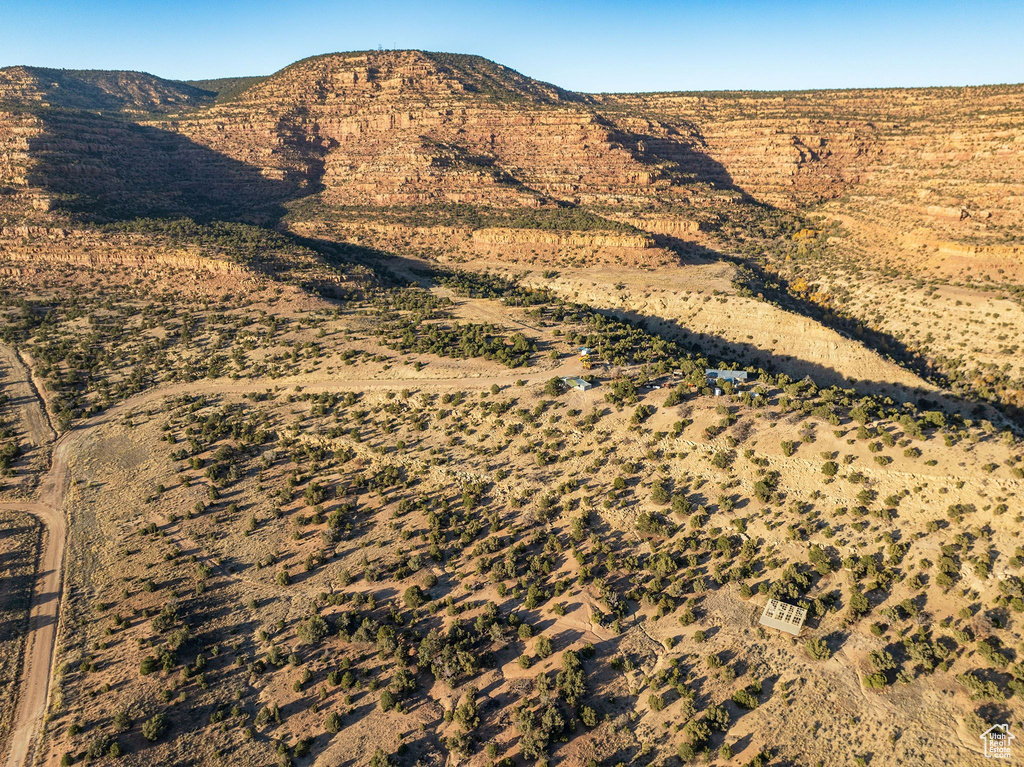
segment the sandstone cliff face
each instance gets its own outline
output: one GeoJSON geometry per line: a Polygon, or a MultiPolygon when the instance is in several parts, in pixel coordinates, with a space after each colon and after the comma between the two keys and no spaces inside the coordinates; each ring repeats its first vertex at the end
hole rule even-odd
{"type": "Polygon", "coordinates": [[[296,209],[294,221],[334,215],[365,220],[399,208],[423,216],[449,205],[509,210],[575,205],[651,233],[681,239],[698,238],[708,222],[730,217],[733,207],[755,201],[786,208],[816,208],[839,218],[864,241],[900,248],[960,248],[979,255],[1015,247],[1024,216],[1024,88],[1014,86],[960,89],[826,91],[777,94],[657,94],[584,96],[541,83],[481,58],[411,51],[368,52],[319,56],[297,63],[214,106],[208,92],[134,73],[73,73],[18,67],[0,71],[0,215],[7,224],[48,225],[65,212],[111,218],[151,215],[278,221],[288,203],[306,197],[310,204],[296,209]],[[166,117],[126,119],[127,112],[171,111],[166,117]]]}
{"type": "Polygon", "coordinates": [[[32,185],[29,180],[29,171],[32,161],[30,156],[31,142],[42,132],[42,121],[30,114],[7,111],[0,111],[0,219],[23,221],[32,217],[32,210],[49,210],[49,201],[41,189],[32,185]]]}
{"type": "Polygon", "coordinates": [[[882,228],[870,234],[889,233],[896,244],[903,235],[940,240],[996,244],[1017,238],[1024,219],[1024,88],[1018,85],[990,87],[829,91],[777,94],[660,94],[598,97],[597,107],[616,112],[657,114],[664,120],[687,120],[702,137],[707,154],[722,165],[735,185],[756,198],[785,208],[826,203],[824,211],[843,214],[855,226],[861,223],[882,228]]]}
{"type": "Polygon", "coordinates": [[[299,62],[243,93],[235,102],[202,110],[167,126],[200,144],[259,168],[263,175],[321,191],[320,202],[333,209],[458,203],[502,207],[542,207],[554,200],[584,206],[621,221],[651,223],[649,231],[686,237],[699,231],[703,211],[727,212],[729,206],[752,199],[785,208],[816,206],[854,216],[854,225],[881,226],[891,233],[951,241],[1005,242],[1024,222],[1024,89],[1015,86],[963,89],[865,90],[769,94],[669,94],[578,96],[478,60],[408,51],[332,55],[299,62]]]}
{"type": "Polygon", "coordinates": [[[816,104],[794,104],[794,96],[776,96],[652,94],[601,97],[599,105],[613,112],[657,114],[667,121],[685,120],[699,140],[705,162],[718,162],[725,181],[761,200],[776,205],[808,204],[835,197],[858,179],[858,169],[850,166],[854,160],[877,151],[872,142],[878,127],[867,120],[830,114],[826,109],[818,113],[816,104]]]}
{"type": "Polygon", "coordinates": [[[165,130],[91,112],[62,110],[32,114],[21,112],[0,113],[0,185],[6,193],[0,196],[0,216],[6,215],[7,223],[44,223],[66,219],[33,215],[32,211],[56,210],[98,220],[152,216],[211,218],[248,221],[254,211],[295,196],[296,184],[269,177],[254,168],[165,130]]]}
{"type": "Polygon", "coordinates": [[[292,229],[305,237],[348,242],[394,252],[429,252],[441,263],[459,263],[469,260],[493,260],[506,263],[535,264],[613,264],[644,268],[678,265],[678,256],[658,245],[654,238],[645,233],[587,232],[492,227],[473,230],[463,226],[416,226],[352,220],[325,224],[321,222],[296,222],[292,229]]]}
{"type": "Polygon", "coordinates": [[[594,111],[586,99],[531,80],[504,68],[489,69],[470,57],[453,57],[453,61],[418,52],[371,53],[325,56],[295,64],[246,92],[234,103],[217,106],[167,125],[192,140],[259,168],[272,177],[298,179],[324,189],[323,200],[330,205],[413,205],[438,202],[474,203],[495,206],[540,206],[548,199],[587,204],[614,206],[678,195],[691,179],[678,172],[656,152],[670,158],[690,153],[692,136],[662,125],[651,137],[633,130],[654,127],[647,121],[615,124],[594,111]]]}
{"type": "Polygon", "coordinates": [[[490,228],[473,231],[472,239],[486,245],[523,244],[555,245],[584,248],[632,248],[641,249],[653,247],[654,243],[650,236],[642,234],[631,235],[623,234],[611,234],[580,232],[560,232],[499,228],[490,228]]]}

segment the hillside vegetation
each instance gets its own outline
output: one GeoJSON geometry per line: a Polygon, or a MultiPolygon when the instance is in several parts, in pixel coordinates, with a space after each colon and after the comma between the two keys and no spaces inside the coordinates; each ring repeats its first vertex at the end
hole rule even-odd
{"type": "Polygon", "coordinates": [[[173,82],[141,73],[0,69],[0,574],[0,682],[6,695],[0,740],[20,764],[591,765],[985,764],[978,736],[994,723],[1024,726],[1024,508],[1023,246],[1020,242],[1023,87],[779,93],[576,94],[479,57],[418,51],[360,51],[309,57],[269,76],[173,82]],[[758,624],[769,598],[808,610],[799,637],[758,624]],[[707,368],[746,371],[746,384],[708,379],[707,368]],[[56,583],[33,602],[33,582],[56,583]]]}

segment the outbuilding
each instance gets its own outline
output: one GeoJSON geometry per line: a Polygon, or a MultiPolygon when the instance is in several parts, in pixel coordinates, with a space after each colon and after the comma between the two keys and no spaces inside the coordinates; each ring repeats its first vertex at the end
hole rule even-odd
{"type": "Polygon", "coordinates": [[[761,625],[776,629],[794,635],[798,635],[807,616],[807,609],[786,603],[776,599],[769,599],[766,604],[760,620],[761,625]]]}
{"type": "Polygon", "coordinates": [[[593,384],[577,376],[569,376],[561,379],[567,388],[574,389],[581,391],[586,391],[592,388],[593,384]]]}
{"type": "Polygon", "coordinates": [[[720,383],[728,381],[735,383],[745,383],[748,379],[748,372],[740,370],[705,369],[705,375],[709,383],[720,383]]]}

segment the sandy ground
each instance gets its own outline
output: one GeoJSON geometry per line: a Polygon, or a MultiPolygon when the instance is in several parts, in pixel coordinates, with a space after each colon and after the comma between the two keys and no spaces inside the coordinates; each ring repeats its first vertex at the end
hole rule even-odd
{"type": "MultiPolygon", "coordinates": [[[[65,547],[65,515],[77,499],[65,496],[69,485],[69,465],[86,452],[103,427],[128,428],[124,425],[144,410],[160,406],[165,397],[184,395],[237,395],[270,391],[341,392],[387,392],[408,389],[419,391],[484,390],[496,384],[505,387],[517,379],[536,385],[554,376],[582,373],[573,357],[520,370],[495,372],[495,365],[472,360],[439,359],[424,354],[425,367],[420,371],[407,363],[345,379],[345,371],[321,370],[284,378],[239,380],[205,380],[156,388],[130,398],[71,430],[55,443],[53,463],[33,502],[10,501],[6,506],[38,515],[48,529],[31,616],[32,631],[22,677],[24,691],[7,765],[21,767],[32,753],[32,741],[40,729],[50,693],[65,547]]],[[[778,420],[753,433],[748,444],[802,488],[815,487],[820,481],[820,454],[825,448],[830,452],[851,451],[858,454],[858,468],[872,480],[882,494],[959,472],[953,453],[938,452],[939,465],[930,471],[897,456],[894,464],[883,470],[873,469],[865,444],[847,442],[823,428],[815,448],[803,447],[793,458],[779,455],[779,439],[799,440],[798,421],[778,420]]],[[[596,642],[611,641],[590,618],[594,605],[587,598],[553,621],[555,632],[576,632],[596,642]]],[[[864,698],[856,674],[836,660],[838,682],[824,697],[841,696],[843,705],[835,716],[852,717],[864,698]]],[[[973,485],[983,483],[985,491],[1019,496],[1019,482],[994,478],[977,477],[942,498],[943,504],[960,499],[961,489],[972,501],[985,494],[973,485]]],[[[491,301],[458,299],[460,317],[509,325],[510,319],[491,301]]],[[[660,407],[646,428],[668,430],[678,414],[663,405],[666,390],[647,395],[660,407]]],[[[712,441],[681,437],[675,446],[695,455],[723,447],[720,439],[712,441]]],[[[568,404],[585,411],[602,400],[603,393],[599,389],[586,395],[568,394],[568,404]]],[[[640,438],[622,443],[623,453],[640,460],[643,450],[640,438]]],[[[760,535],[782,547],[793,545],[782,539],[781,530],[756,528],[760,535]]],[[[709,408],[687,434],[693,438],[714,417],[709,408]]],[[[199,545],[173,536],[169,541],[184,550],[203,550],[199,545]]],[[[612,417],[617,432],[626,433],[628,413],[612,417]]],[[[505,664],[503,670],[511,680],[521,675],[517,664],[505,664]]],[[[995,448],[982,443],[973,449],[975,463],[983,460],[981,453],[995,448]]],[[[721,477],[709,469],[706,477],[709,494],[721,477]]],[[[844,499],[830,494],[838,485],[826,489],[823,500],[838,504],[844,499]]],[[[715,643],[727,648],[730,632],[724,631],[715,643]]],[[[929,499],[939,504],[938,488],[928,488],[929,499]]],[[[566,464],[582,472],[582,457],[566,464]]],[[[859,541],[835,540],[842,549],[859,541]]],[[[46,420],[36,399],[36,419],[46,420]]],[[[527,323],[514,323],[527,330],[538,331],[527,323]]],[[[1003,520],[988,519],[994,526],[1003,520]]],[[[26,411],[26,424],[32,416],[26,411]]]]}
{"type": "MultiPolygon", "coordinates": [[[[418,389],[487,388],[494,384],[507,385],[510,376],[427,378],[373,378],[340,380],[330,376],[314,375],[288,379],[256,380],[243,382],[207,381],[158,388],[133,397],[106,411],[103,415],[64,434],[55,443],[50,467],[34,501],[0,501],[0,507],[33,514],[44,524],[46,532],[30,615],[30,634],[22,675],[19,709],[5,766],[12,767],[31,764],[33,741],[45,715],[53,669],[56,634],[59,619],[66,536],[66,519],[63,507],[69,483],[68,458],[88,433],[136,409],[169,396],[236,393],[256,393],[277,387],[301,386],[306,390],[319,392],[389,390],[414,386],[418,389]]],[[[0,355],[22,374],[11,381],[19,396],[20,412],[27,429],[40,446],[54,433],[24,366],[11,348],[0,345],[0,355]]],[[[578,361],[570,360],[553,369],[533,370],[520,376],[527,384],[546,380],[553,376],[581,373],[578,361]]]]}
{"type": "MultiPolygon", "coordinates": [[[[793,695],[774,695],[754,712],[740,712],[728,740],[739,740],[745,759],[764,744],[791,744],[781,756],[795,756],[794,764],[815,764],[814,754],[826,764],[847,764],[852,738],[859,754],[897,733],[901,758],[887,761],[892,752],[882,745],[872,764],[939,764],[934,755],[948,749],[951,764],[980,764],[975,731],[958,734],[954,724],[970,705],[948,678],[927,678],[882,694],[865,692],[859,670],[868,651],[884,647],[887,640],[871,637],[866,630],[853,634],[833,660],[821,663],[805,658],[798,643],[785,637],[758,638],[755,632],[759,599],[743,601],[730,588],[711,593],[703,609],[706,616],[682,632],[672,619],[636,623],[621,642],[642,642],[652,660],[646,674],[694,650],[692,634],[699,627],[711,635],[696,657],[712,652],[739,655],[759,676],[786,683],[793,695]],[[665,650],[667,638],[681,639],[675,649],[665,650]],[[807,733],[810,726],[819,736],[819,745],[807,733]]],[[[813,449],[805,445],[788,458],[780,452],[779,439],[797,438],[803,420],[780,419],[751,432],[745,444],[779,470],[792,489],[821,487],[821,508],[847,503],[851,491],[839,482],[821,486],[820,451],[849,451],[882,495],[919,484],[929,486],[905,502],[901,513],[908,535],[952,501],[977,502],[984,492],[1020,497],[1021,481],[958,471],[952,456],[966,457],[961,451],[936,450],[941,465],[926,468],[899,456],[884,471],[868,465],[872,456],[863,441],[849,446],[843,437],[821,428],[813,449]],[[954,482],[960,473],[972,477],[961,489],[954,482]]],[[[97,486],[91,499],[108,498],[98,515],[104,526],[87,532],[111,541],[126,518],[117,514],[131,507],[126,501],[165,476],[146,445],[153,445],[160,425],[154,400],[167,390],[156,390],[98,418],[106,427],[79,430],[90,437],[76,447],[75,478],[97,486]],[[120,482],[126,474],[133,477],[112,495],[108,481],[120,482]],[[141,414],[147,402],[149,417],[141,414]]],[[[432,699],[404,720],[373,710],[358,718],[317,757],[317,765],[352,763],[352,754],[371,752],[377,743],[393,750],[400,735],[437,719],[440,705],[450,709],[459,694],[438,688],[430,691],[432,699]]],[[[545,633],[559,641],[590,641],[605,652],[620,641],[590,619],[597,601],[585,592],[568,597],[565,616],[540,615],[545,633]]],[[[724,437],[711,441],[696,436],[716,416],[711,400],[693,404],[695,424],[671,443],[673,451],[686,452],[686,471],[704,480],[706,496],[724,476],[704,458],[724,446],[724,437]]],[[[479,687],[500,702],[506,690],[525,683],[539,672],[558,673],[558,658],[536,661],[528,674],[511,657],[479,680],[479,687]]],[[[678,704],[660,712],[648,709],[645,694],[637,696],[633,727],[639,739],[663,738],[664,724],[678,722],[678,704]]],[[[802,559],[806,543],[788,540],[784,528],[764,526],[772,518],[755,515],[749,531],[788,559],[802,559]]],[[[172,531],[164,542],[207,563],[216,563],[218,545],[206,538],[172,531]]],[[[665,389],[644,396],[659,408],[647,423],[650,430],[667,430],[679,412],[664,406],[665,389]]],[[[248,594],[282,592],[258,578],[243,574],[229,578],[248,594]]],[[[832,540],[843,555],[859,553],[865,538],[846,530],[832,540]]],[[[618,443],[621,458],[641,462],[647,446],[640,439],[618,443]]],[[[286,677],[267,687],[259,701],[289,700],[286,677]]],[[[601,423],[613,433],[626,432],[629,410],[607,415],[601,423]]],[[[971,449],[971,466],[996,457],[998,445],[980,444],[971,449]]],[[[812,632],[819,637],[840,630],[841,614],[829,615],[812,632]]],[[[907,560],[936,555],[933,538],[916,543],[907,560]]],[[[630,513],[597,511],[601,518],[631,530],[630,513]]],[[[754,465],[739,464],[738,473],[746,492],[756,477],[754,465]]],[[[982,513],[978,520],[1000,530],[1011,527],[1011,520],[982,513]]],[[[565,475],[583,475],[583,458],[573,457],[562,465],[565,475]]],[[[371,401],[407,382],[375,379],[379,391],[371,401]]],[[[318,725],[318,720],[295,713],[296,733],[318,725]]],[[[483,376],[459,381],[458,387],[472,389],[493,379],[483,376]]],[[[306,390],[344,390],[348,382],[309,385],[306,390]]],[[[575,749],[561,754],[564,764],[586,763],[575,749]]],[[[602,393],[598,388],[587,401],[566,403],[566,407],[599,403],[602,393]]],[[[494,592],[487,587],[471,593],[474,599],[492,599],[494,592]]],[[[370,464],[374,444],[362,443],[361,458],[370,464]]],[[[112,546],[98,567],[107,568],[117,553],[112,546]]],[[[215,381],[198,383],[195,389],[220,391],[215,381]]],[[[559,574],[570,578],[577,572],[570,561],[559,574]]],[[[714,699],[722,699],[722,688],[708,681],[714,699]]],[[[499,736],[505,749],[514,746],[508,736],[499,736]]],[[[436,378],[431,387],[455,386],[436,378]]],[[[142,516],[131,520],[132,528],[147,521],[142,516]]],[[[321,583],[311,579],[308,590],[321,589],[321,583]]],[[[56,761],[62,750],[54,748],[49,758],[56,761]]],[[[280,405],[293,416],[301,409],[280,405]]],[[[896,602],[910,592],[902,591],[892,597],[896,602]]],[[[631,684],[643,687],[637,672],[631,684]]],[[[533,375],[538,382],[551,372],[533,375]]],[[[931,607],[942,606],[938,594],[931,607]]],[[[828,588],[840,586],[841,575],[828,588]]]]}
{"type": "MultiPolygon", "coordinates": [[[[496,262],[471,262],[471,268],[513,273],[526,284],[537,289],[547,288],[568,301],[580,301],[638,323],[659,334],[698,346],[707,355],[756,365],[768,363],[785,369],[794,379],[810,375],[819,385],[850,386],[900,399],[915,399],[922,394],[941,400],[942,395],[934,385],[860,343],[814,321],[755,298],[740,296],[732,284],[733,266],[724,263],[690,264],[676,269],[653,272],[606,265],[584,269],[560,267],[554,277],[539,271],[526,271],[496,262]]],[[[477,319],[496,322],[498,314],[480,315],[477,319]]],[[[481,311],[501,312],[492,302],[481,311]]]]}
{"type": "Polygon", "coordinates": [[[0,502],[0,508],[6,508],[33,514],[44,524],[46,530],[30,612],[30,634],[22,673],[18,715],[12,732],[11,743],[5,764],[10,767],[28,764],[32,740],[45,713],[59,613],[66,532],[65,520],[61,508],[67,481],[67,463],[62,458],[54,460],[54,470],[47,477],[41,490],[38,503],[0,502]]]}

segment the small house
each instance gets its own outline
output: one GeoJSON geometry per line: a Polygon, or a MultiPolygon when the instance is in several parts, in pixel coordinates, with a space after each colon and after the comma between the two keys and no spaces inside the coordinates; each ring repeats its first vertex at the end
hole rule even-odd
{"type": "Polygon", "coordinates": [[[585,392],[593,387],[593,384],[577,376],[571,376],[560,379],[567,388],[574,389],[585,392]]]}

